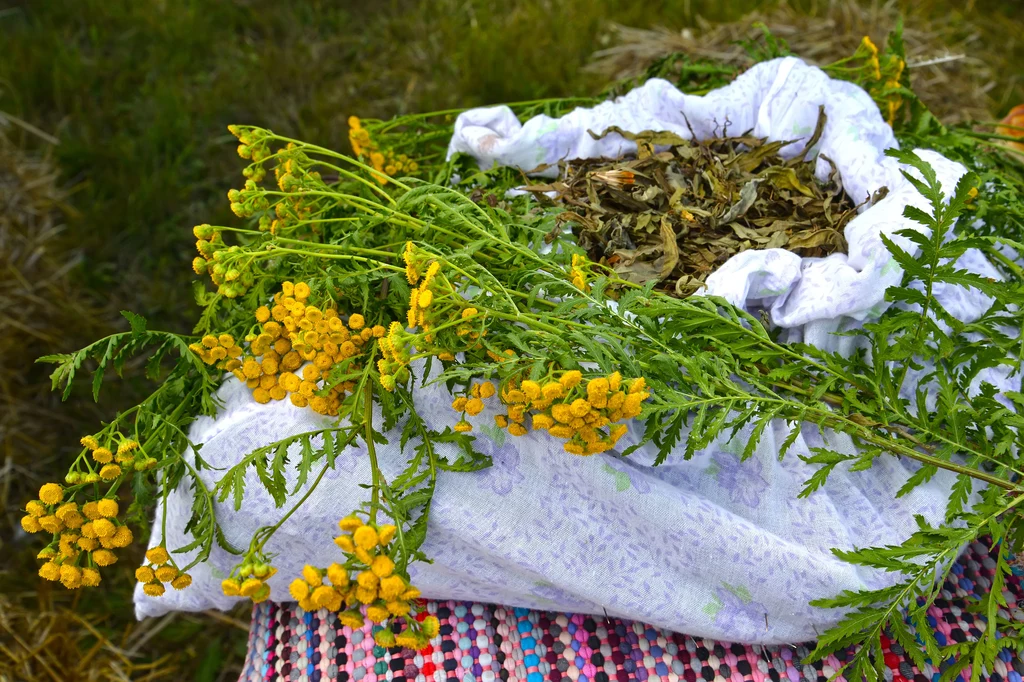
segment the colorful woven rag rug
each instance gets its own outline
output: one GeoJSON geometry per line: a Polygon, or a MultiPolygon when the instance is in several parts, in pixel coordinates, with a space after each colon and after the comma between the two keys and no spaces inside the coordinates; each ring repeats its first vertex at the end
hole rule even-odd
{"type": "MultiPolygon", "coordinates": [[[[826,682],[851,654],[842,651],[810,666],[799,663],[814,645],[766,646],[720,642],[669,632],[641,623],[600,616],[543,612],[471,602],[429,601],[426,610],[441,620],[440,634],[422,651],[375,646],[370,623],[360,629],[345,627],[330,611],[306,612],[293,603],[262,603],[255,607],[251,626],[247,662],[240,681],[376,682],[470,682],[474,681],[573,682],[678,682],[826,682]]],[[[968,612],[967,605],[990,588],[995,563],[985,544],[973,543],[955,565],[928,617],[940,645],[977,638],[987,626],[983,617],[968,612]]],[[[896,642],[885,641],[886,682],[937,682],[944,664],[918,670],[896,642]]],[[[1005,649],[991,671],[982,671],[982,679],[994,682],[1022,682],[1024,661],[1005,649]]],[[[1024,612],[1016,606],[1024,597],[1020,576],[1010,576],[1005,593],[1009,612],[999,612],[1004,617],[1024,621],[1024,612]]],[[[967,682],[971,673],[969,667],[957,682],[967,682]]]]}

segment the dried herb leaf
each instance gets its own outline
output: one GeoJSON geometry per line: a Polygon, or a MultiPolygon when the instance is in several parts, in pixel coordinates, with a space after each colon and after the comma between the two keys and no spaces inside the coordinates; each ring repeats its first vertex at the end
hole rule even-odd
{"type": "Polygon", "coordinates": [[[613,160],[595,159],[563,164],[562,181],[529,187],[534,192],[558,192],[555,201],[571,209],[574,234],[593,260],[605,262],[622,278],[635,283],[659,282],[659,289],[678,296],[688,296],[699,289],[706,277],[734,254],[749,249],[785,248],[802,256],[820,257],[847,249],[843,229],[859,208],[842,192],[839,175],[832,160],[822,156],[833,169],[824,183],[815,177],[816,158],[805,159],[820,139],[827,121],[821,108],[817,124],[802,153],[786,162],[779,152],[792,142],[763,140],[750,134],[690,142],[673,132],[645,131],[633,134],[614,126],[592,136],[597,139],[613,133],[637,144],[637,156],[613,160]]]}

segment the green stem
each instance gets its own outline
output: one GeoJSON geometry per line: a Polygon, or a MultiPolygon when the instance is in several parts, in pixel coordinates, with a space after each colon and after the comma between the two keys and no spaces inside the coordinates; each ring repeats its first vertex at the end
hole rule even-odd
{"type": "MultiPolygon", "coordinates": [[[[341,250],[352,253],[392,258],[397,258],[399,254],[394,252],[372,249],[341,244],[320,243],[318,242],[314,244],[315,248],[341,250]]],[[[275,242],[310,246],[311,242],[287,238],[275,237],[275,242]]]]}
{"type": "MultiPolygon", "coordinates": [[[[300,508],[316,489],[322,480],[326,472],[333,468],[330,463],[326,463],[321,471],[303,495],[282,517],[277,523],[270,527],[260,534],[260,540],[255,545],[251,551],[261,551],[267,542],[280,527],[300,508]]],[[[358,432],[358,429],[352,428],[349,436],[343,444],[337,447],[342,448],[348,447],[351,444],[358,432]]]]}
{"type": "Polygon", "coordinates": [[[289,253],[307,257],[312,257],[336,260],[347,260],[366,263],[376,266],[374,269],[385,269],[397,272],[404,273],[405,269],[368,258],[360,256],[341,254],[326,254],[300,250],[279,247],[272,245],[268,245],[270,247],[266,253],[289,253]]]}
{"type": "Polygon", "coordinates": [[[371,467],[372,479],[372,492],[369,522],[373,526],[376,522],[377,514],[380,503],[380,473],[375,448],[372,423],[373,417],[373,394],[371,382],[366,382],[364,386],[365,405],[364,410],[365,439],[371,467]]]}

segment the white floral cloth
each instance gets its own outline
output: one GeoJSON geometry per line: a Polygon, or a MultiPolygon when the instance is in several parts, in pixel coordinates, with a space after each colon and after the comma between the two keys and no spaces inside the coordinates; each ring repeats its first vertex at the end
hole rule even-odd
{"type": "MultiPolygon", "coordinates": [[[[423,551],[435,561],[411,567],[412,579],[428,598],[486,601],[538,609],[615,615],[706,638],[753,643],[804,642],[836,623],[839,613],[810,607],[809,600],[893,583],[894,576],[841,563],[830,550],[900,542],[913,531],[915,513],[939,523],[953,478],[944,471],[899,500],[893,496],[913,472],[913,464],[886,456],[869,471],[851,474],[840,467],[821,490],[802,501],[796,496],[813,470],[796,456],[822,444],[842,452],[855,452],[850,438],[805,425],[790,454],[780,462],[776,451],[789,430],[781,421],[766,432],[752,459],[739,461],[748,433],[714,443],[687,462],[681,449],[655,468],[653,447],[644,447],[625,460],[613,452],[587,457],[568,456],[557,440],[539,432],[517,439],[490,427],[476,428],[476,447],[493,457],[494,467],[475,473],[440,474],[423,551]]],[[[781,249],[739,253],[708,280],[709,289],[750,310],[765,309],[788,336],[829,348],[843,348],[832,332],[877,316],[884,308],[883,292],[902,276],[878,237],[913,225],[900,216],[905,203],[924,204],[899,173],[898,164],[881,153],[896,142],[866,92],[789,58],[757,65],[728,86],[703,97],[684,96],[664,81],[651,81],[620,99],[558,119],[539,117],[523,125],[503,106],[471,111],[458,117],[450,150],[473,153],[485,167],[497,162],[529,169],[565,158],[626,153],[632,144],[612,136],[595,142],[587,132],[617,125],[632,132],[658,128],[689,136],[684,114],[698,135],[747,131],[774,139],[805,140],[813,130],[819,104],[825,105],[829,120],[820,148],[836,162],[848,193],[860,200],[884,185],[890,195],[848,224],[849,253],[805,260],[781,249]]],[[[333,543],[337,520],[367,500],[370,469],[361,447],[346,450],[301,511],[286,521],[268,545],[279,572],[271,581],[273,599],[287,600],[287,585],[307,562],[324,567],[340,557],[333,543]]],[[[229,467],[258,446],[326,425],[323,417],[285,402],[257,405],[243,384],[230,377],[218,393],[226,404],[216,418],[199,418],[189,433],[212,467],[229,467]]],[[[208,562],[195,568],[192,588],[153,599],[136,590],[136,610],[140,618],[177,610],[227,609],[237,600],[222,595],[218,584],[237,560],[216,546],[208,562]]],[[[216,514],[230,543],[245,547],[258,526],[274,524],[283,514],[250,471],[241,512],[218,504],[216,514]]],[[[458,420],[442,387],[416,390],[416,409],[433,428],[442,429],[458,420]]],[[[183,547],[193,492],[183,485],[170,495],[167,518],[168,547],[183,547]]],[[[935,293],[961,319],[975,319],[984,308],[984,299],[953,286],[935,293]]],[[[378,454],[385,476],[394,476],[405,464],[396,428],[378,454]]],[[[926,151],[947,189],[965,169],[926,151]]],[[[999,274],[974,251],[961,264],[993,277],[999,274]]],[[[994,372],[986,378],[1004,390],[1020,385],[994,372]]],[[[629,446],[641,428],[633,424],[621,447],[629,446]]],[[[221,473],[205,469],[203,478],[210,486],[221,473]]],[[[491,406],[475,423],[490,424],[491,406]]],[[[161,540],[158,522],[151,542],[161,540]]],[[[802,151],[800,141],[786,149],[802,151]]]]}

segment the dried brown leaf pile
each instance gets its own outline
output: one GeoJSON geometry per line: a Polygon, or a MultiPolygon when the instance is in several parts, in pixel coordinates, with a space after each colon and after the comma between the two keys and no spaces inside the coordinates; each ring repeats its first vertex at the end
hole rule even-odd
{"type": "Polygon", "coordinates": [[[592,260],[608,264],[621,278],[640,284],[656,280],[660,289],[682,297],[699,290],[706,277],[736,253],[752,249],[783,248],[803,256],[818,257],[847,250],[843,229],[858,209],[843,191],[835,166],[825,183],[814,177],[817,157],[804,158],[818,141],[826,121],[822,111],[815,131],[804,147],[804,151],[785,161],[779,153],[793,142],[771,141],[746,134],[692,142],[670,132],[629,133],[613,126],[602,134],[616,133],[637,143],[638,151],[636,158],[577,161],[563,166],[562,181],[528,188],[535,193],[556,192],[555,200],[571,210],[562,216],[573,224],[574,233],[592,260]]]}

